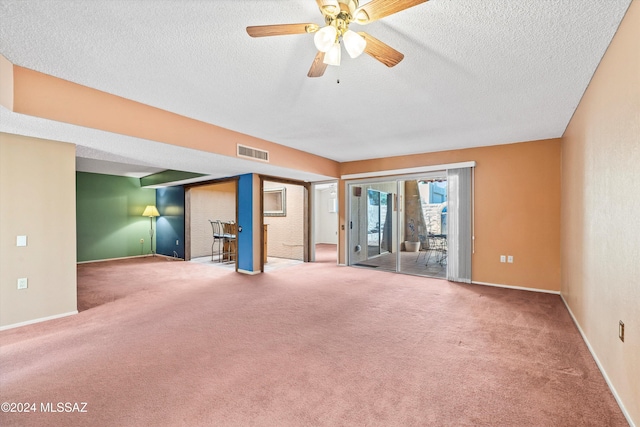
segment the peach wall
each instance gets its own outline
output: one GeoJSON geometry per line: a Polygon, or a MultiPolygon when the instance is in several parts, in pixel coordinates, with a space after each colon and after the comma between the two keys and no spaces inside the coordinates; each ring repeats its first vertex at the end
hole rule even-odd
{"type": "Polygon", "coordinates": [[[13,66],[4,56],[0,55],[0,104],[4,107],[9,110],[13,110],[13,66]]]}
{"type": "Polygon", "coordinates": [[[270,151],[270,164],[330,176],[337,176],[338,163],[328,159],[179,115],[74,83],[18,66],[13,66],[14,83],[14,100],[13,111],[20,113],[73,124],[132,136],[189,148],[235,157],[236,153],[236,142],[253,147],[270,151]]]}
{"type": "Polygon", "coordinates": [[[75,145],[3,133],[0,134],[0,257],[0,329],[41,320],[77,313],[76,272],[75,145]],[[28,289],[17,290],[17,278],[28,278],[28,289]],[[27,235],[27,247],[16,247],[17,235],[27,235]]]}
{"type": "MultiPolygon", "coordinates": [[[[553,291],[560,291],[560,139],[545,140],[460,150],[342,163],[341,175],[399,169],[471,161],[476,161],[475,176],[475,250],[472,260],[472,281],[553,291]],[[514,255],[514,264],[500,263],[500,255],[514,255]]],[[[340,215],[340,243],[344,245],[345,230],[341,227],[346,224],[343,188],[340,215]]],[[[344,249],[340,248],[340,262],[344,263],[344,249]]]]}
{"type": "Polygon", "coordinates": [[[586,339],[632,422],[640,426],[640,221],[638,217],[640,213],[640,1],[634,0],[629,9],[590,83],[562,139],[562,287],[562,295],[573,314],[586,339]],[[618,320],[624,320],[626,331],[624,343],[618,339],[618,320]]]}

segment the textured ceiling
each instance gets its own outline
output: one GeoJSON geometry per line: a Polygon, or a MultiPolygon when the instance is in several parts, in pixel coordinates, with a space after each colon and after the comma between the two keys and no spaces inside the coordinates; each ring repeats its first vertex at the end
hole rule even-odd
{"type": "MultiPolygon", "coordinates": [[[[366,55],[353,60],[344,53],[341,67],[328,67],[324,77],[312,79],[305,76],[316,53],[311,34],[251,39],[244,30],[249,25],[307,22],[323,23],[315,0],[89,1],[0,0],[0,53],[15,64],[213,124],[339,161],[345,161],[551,138],[561,136],[631,0],[586,1],[582,0],[505,1],[501,0],[432,0],[363,27],[352,24],[352,29],[362,29],[405,54],[404,61],[390,69],[366,55]]],[[[4,110],[0,130],[45,137],[49,127],[55,128],[56,138],[79,144],[79,157],[219,174],[213,167],[221,164],[220,156],[211,155],[206,166],[196,159],[199,153],[149,141],[122,142],[121,136],[21,116],[4,110]],[[182,159],[175,159],[176,150],[181,151],[182,159]]],[[[230,162],[227,157],[225,173],[256,172],[256,163],[230,162]]],[[[315,181],[322,178],[280,169],[282,175],[315,181]]]]}

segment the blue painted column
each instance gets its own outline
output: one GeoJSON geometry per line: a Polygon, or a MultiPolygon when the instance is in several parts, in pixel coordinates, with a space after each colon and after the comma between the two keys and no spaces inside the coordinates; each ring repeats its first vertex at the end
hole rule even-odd
{"type": "Polygon", "coordinates": [[[253,238],[254,232],[253,227],[254,217],[253,194],[254,190],[253,179],[253,174],[244,174],[239,177],[238,186],[238,226],[243,229],[237,233],[238,269],[244,272],[253,273],[254,269],[253,238]]]}

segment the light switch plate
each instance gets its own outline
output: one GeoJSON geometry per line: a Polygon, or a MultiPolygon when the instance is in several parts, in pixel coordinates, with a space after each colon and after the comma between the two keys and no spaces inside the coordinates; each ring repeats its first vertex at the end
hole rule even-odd
{"type": "Polygon", "coordinates": [[[27,236],[25,235],[21,235],[16,237],[16,246],[20,247],[24,247],[27,246],[27,236]]]}
{"type": "Polygon", "coordinates": [[[28,287],[28,279],[26,278],[21,278],[17,279],[17,288],[18,290],[27,289],[28,287]]]}

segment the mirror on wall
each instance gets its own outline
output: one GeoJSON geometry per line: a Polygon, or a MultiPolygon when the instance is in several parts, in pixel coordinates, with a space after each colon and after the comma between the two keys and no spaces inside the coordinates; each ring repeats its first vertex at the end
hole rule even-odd
{"type": "Polygon", "coordinates": [[[280,187],[278,188],[274,188],[264,189],[263,199],[264,201],[264,216],[286,216],[286,191],[285,187],[280,187]]]}

